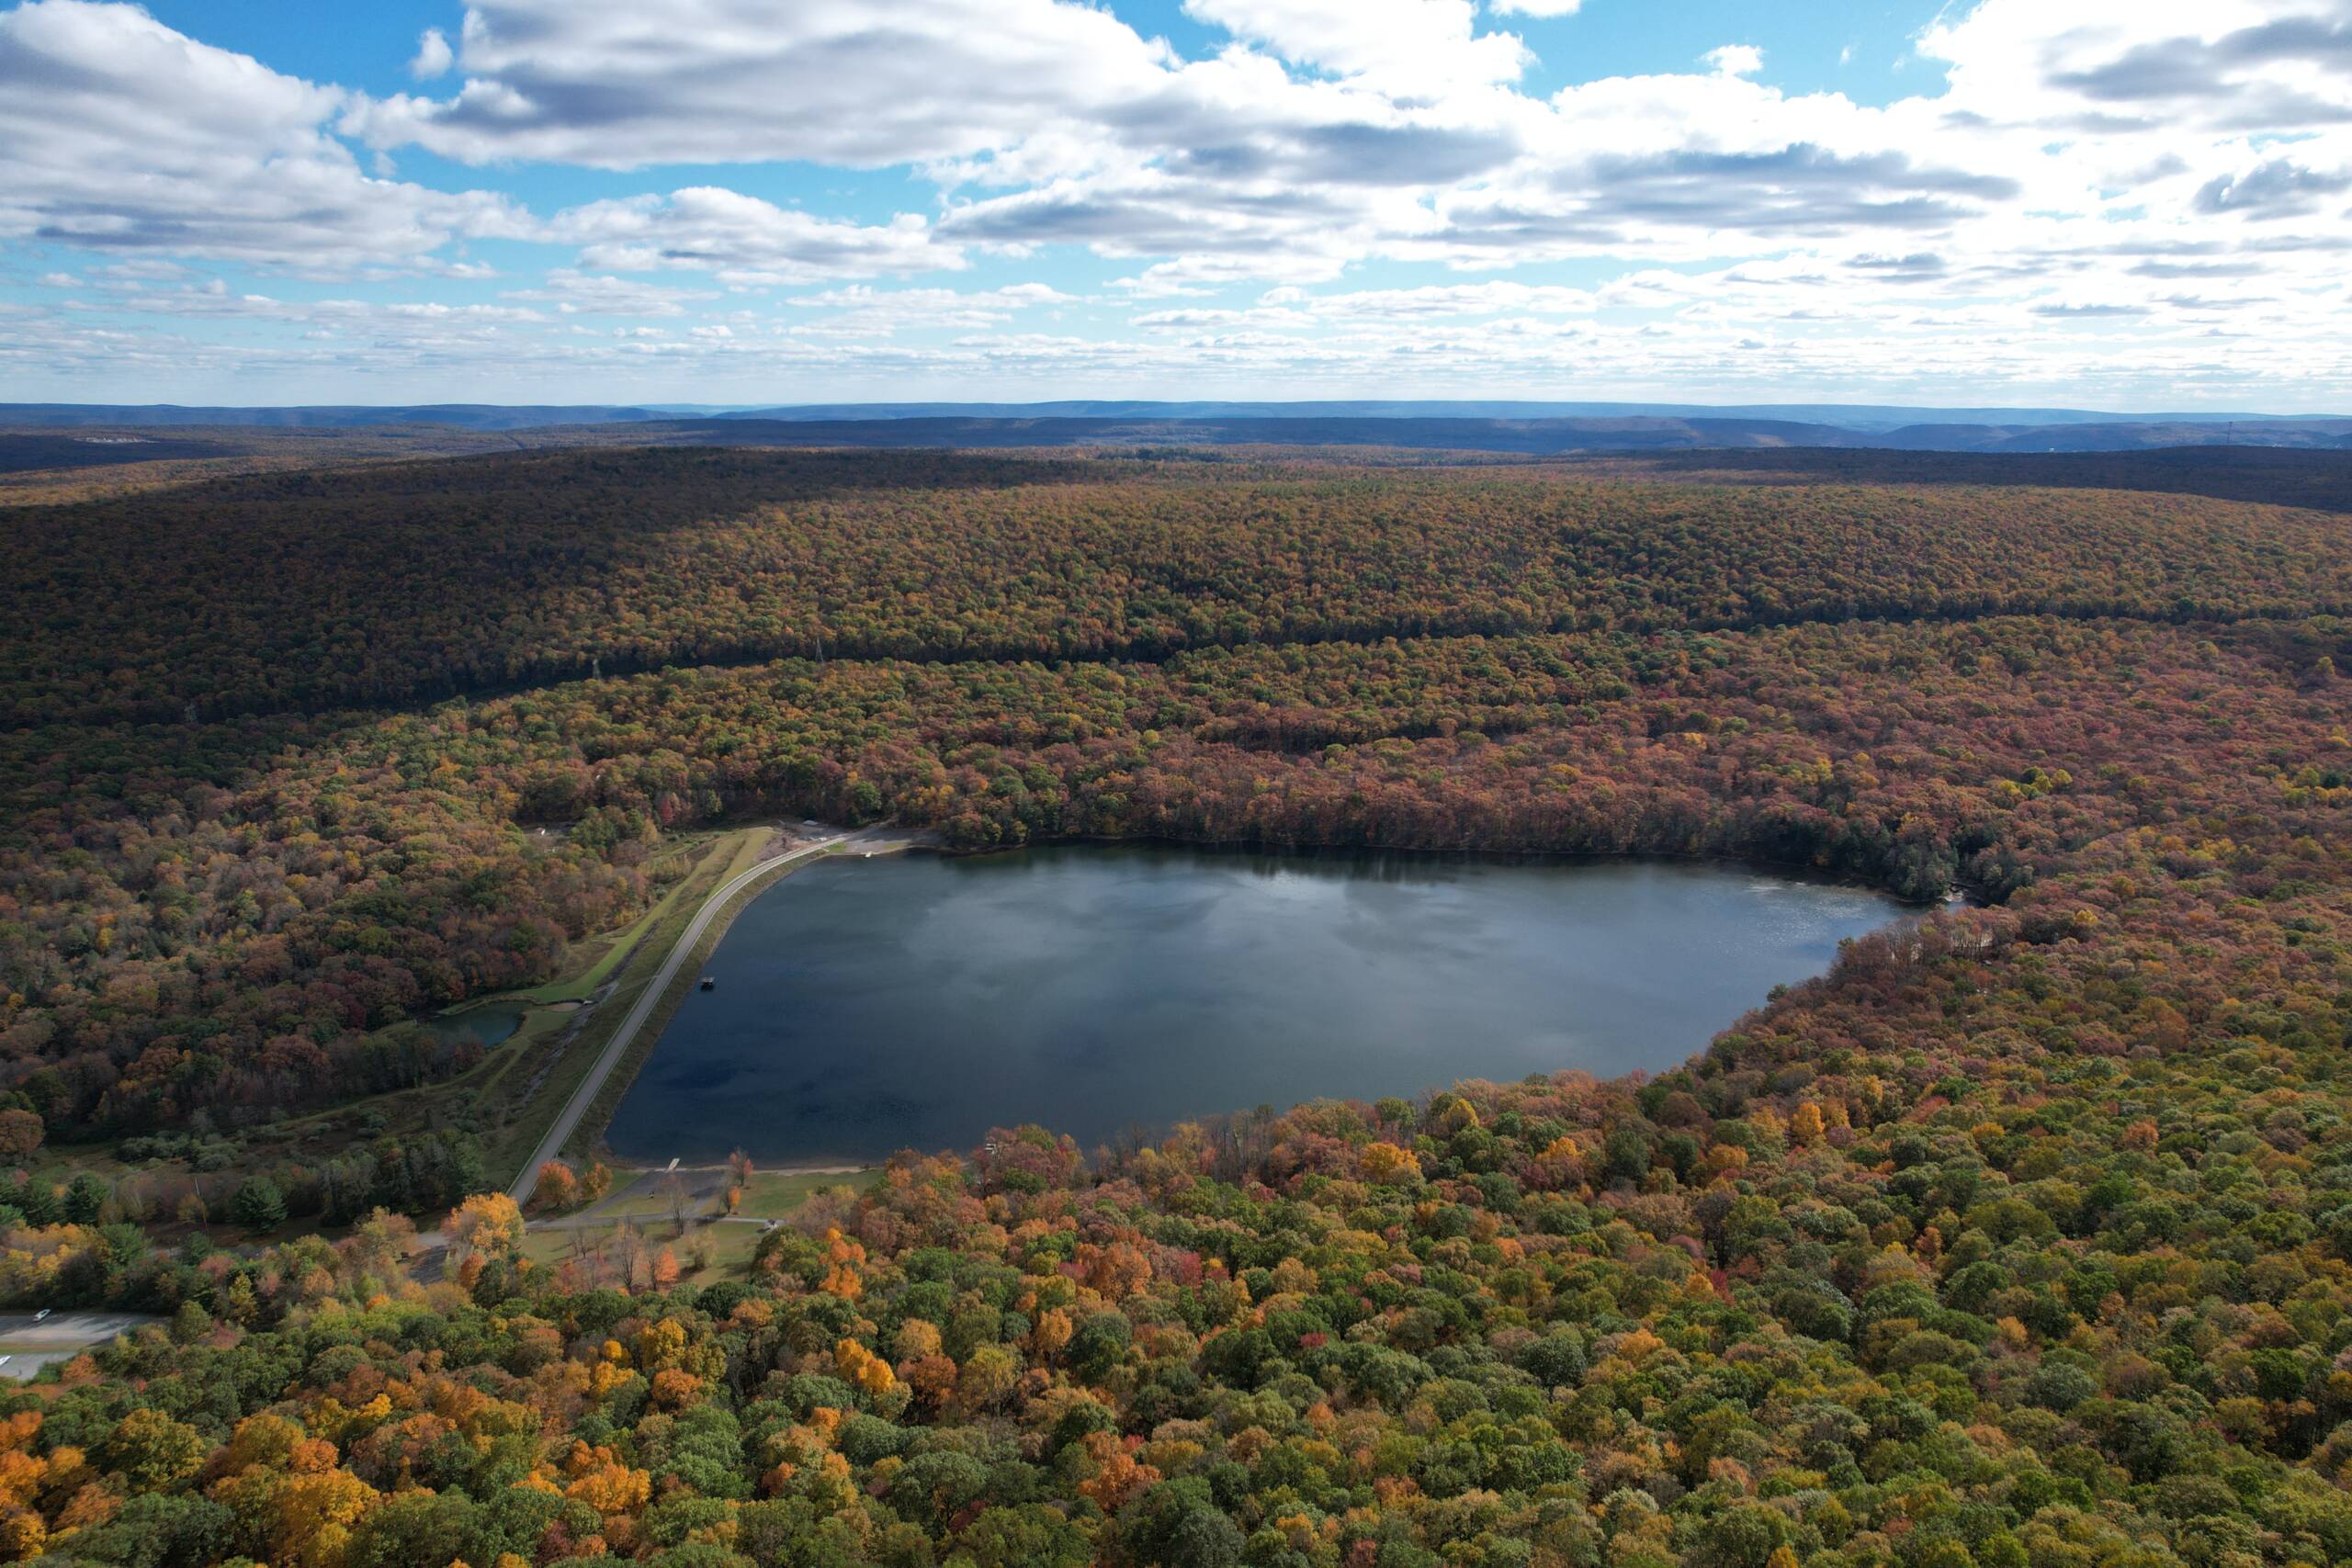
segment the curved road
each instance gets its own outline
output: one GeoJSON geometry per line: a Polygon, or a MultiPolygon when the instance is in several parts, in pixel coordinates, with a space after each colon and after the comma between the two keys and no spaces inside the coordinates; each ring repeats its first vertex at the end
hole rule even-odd
{"type": "Polygon", "coordinates": [[[557,1157],[607,1079],[711,923],[744,886],[785,866],[874,833],[876,827],[835,836],[754,864],[728,881],[709,897],[682,934],[662,966],[642,993],[508,1191],[518,1206],[526,1205],[536,1187],[541,1165],[557,1157]]]}

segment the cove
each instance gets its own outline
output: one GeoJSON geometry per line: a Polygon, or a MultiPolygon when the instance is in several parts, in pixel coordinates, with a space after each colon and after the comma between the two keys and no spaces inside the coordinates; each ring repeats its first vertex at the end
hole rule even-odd
{"type": "Polygon", "coordinates": [[[1871,891],[1714,865],[1640,861],[1517,863],[1377,853],[1259,854],[1183,848],[1084,844],[956,859],[927,854],[819,862],[780,881],[744,908],[706,966],[716,987],[686,995],[605,1134],[615,1153],[631,1161],[710,1163],[739,1145],[764,1162],[794,1165],[873,1162],[901,1149],[970,1149],[992,1128],[1035,1122],[1092,1145],[1205,1114],[1317,1099],[1408,1095],[1464,1079],[1579,1069],[1602,1077],[1676,1066],[1781,984],[1824,973],[1841,942],[1895,921],[1905,906],[1871,891]]]}

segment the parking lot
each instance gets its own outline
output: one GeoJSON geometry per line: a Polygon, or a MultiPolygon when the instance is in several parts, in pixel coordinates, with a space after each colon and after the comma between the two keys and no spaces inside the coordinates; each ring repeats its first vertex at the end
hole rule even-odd
{"type": "Polygon", "coordinates": [[[43,1317],[34,1313],[0,1314],[0,1378],[25,1380],[34,1377],[43,1366],[67,1359],[87,1348],[162,1319],[143,1314],[60,1310],[43,1317]]]}

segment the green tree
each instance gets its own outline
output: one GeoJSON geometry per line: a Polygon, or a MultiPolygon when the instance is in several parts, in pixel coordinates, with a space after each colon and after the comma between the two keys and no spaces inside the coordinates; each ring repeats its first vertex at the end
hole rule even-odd
{"type": "Polygon", "coordinates": [[[108,1185],[94,1174],[86,1171],[76,1175],[67,1189],[62,1204],[63,1216],[71,1223],[80,1224],[96,1224],[101,1217],[110,1192],[108,1185]]]}
{"type": "Polygon", "coordinates": [[[239,1189],[232,1200],[230,1212],[232,1220],[242,1228],[254,1232],[266,1232],[283,1224],[288,1215],[281,1190],[268,1178],[257,1176],[247,1179],[239,1189]]]}
{"type": "Polygon", "coordinates": [[[153,1408],[139,1408],[123,1417],[104,1441],[100,1455],[104,1466],[124,1477],[135,1492],[164,1491],[199,1470],[210,1447],[197,1430],[153,1408]]]}

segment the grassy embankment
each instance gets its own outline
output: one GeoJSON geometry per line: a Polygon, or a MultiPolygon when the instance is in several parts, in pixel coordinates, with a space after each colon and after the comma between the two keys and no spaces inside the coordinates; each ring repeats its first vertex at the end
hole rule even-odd
{"type": "MultiPolygon", "coordinates": [[[[610,980],[613,989],[553,1055],[543,1050],[532,1060],[518,1053],[506,1074],[513,1113],[487,1119],[481,1132],[492,1175],[502,1182],[513,1179],[586,1075],[616,1030],[711,893],[757,861],[775,837],[770,828],[761,827],[715,834],[703,842],[693,870],[579,976],[560,976],[547,988],[549,1002],[586,995],[610,980]],[[512,1093],[518,1076],[523,1093],[512,1093]]],[[[659,1036],[661,1026],[675,1005],[672,1000],[660,1008],[582,1124],[582,1136],[597,1136],[619,1101],[613,1086],[625,1080],[659,1036]]],[[[686,981],[692,965],[680,971],[679,981],[686,981]]],[[[704,939],[715,946],[718,929],[704,939]]]]}
{"type": "Polygon", "coordinates": [[[682,857],[689,868],[648,911],[624,929],[576,944],[561,972],[545,986],[503,998],[531,1004],[519,1029],[471,1071],[443,1083],[365,1099],[248,1134],[255,1155],[315,1155],[371,1137],[451,1126],[468,1127],[480,1134],[492,1176],[501,1185],[513,1179],[576,1088],[704,900],[728,878],[756,861],[774,831],[765,826],[683,836],[661,858],[682,857]],[[582,1012],[555,1005],[582,1000],[608,983],[613,988],[601,1003],[582,1012]]]}
{"type": "MultiPolygon", "coordinates": [[[[613,1159],[602,1138],[624,1096],[683,1001],[697,984],[704,964],[723,940],[734,916],[778,880],[830,855],[845,852],[838,846],[762,878],[739,892],[720,919],[715,919],[694,948],[692,960],[680,967],[670,987],[609,1077],[561,1153],[567,1160],[613,1159]]],[[[863,846],[854,852],[869,855],[898,852],[915,840],[911,839],[863,846]]],[[[755,854],[721,875],[720,881],[756,861],[755,854]]],[[[660,944],[664,953],[677,934],[675,931],[660,944]]],[[[677,923],[682,930],[692,911],[677,923]]],[[[538,1124],[544,1129],[553,1113],[538,1124]]]]}
{"type": "MultiPolygon", "coordinates": [[[[573,943],[560,973],[538,987],[470,999],[468,1008],[501,1001],[527,1003],[520,1027],[469,1072],[445,1082],[360,1099],[318,1112],[243,1131],[243,1157],[220,1176],[232,1187],[238,1169],[286,1160],[319,1160],[372,1138],[458,1126],[479,1134],[492,1180],[503,1187],[518,1172],[692,919],[716,888],[759,861],[774,840],[773,829],[760,826],[679,836],[657,859],[683,862],[687,869],[645,913],[623,928],[573,943]],[[567,1005],[582,1003],[609,983],[610,994],[591,1010],[567,1005]]],[[[715,921],[585,1117],[565,1153],[571,1157],[600,1153],[603,1129],[696,976],[699,964],[724,937],[728,919],[715,921]]],[[[109,1144],[44,1148],[36,1168],[62,1184],[85,1169],[116,1182],[168,1167],[124,1164],[109,1144]]],[[[775,1217],[834,1178],[759,1174],[757,1206],[748,1194],[743,1213],[775,1217]],[[795,1183],[789,1203],[779,1182],[795,1183]]],[[[774,879],[763,878],[731,902],[737,912],[774,879]]],[[[615,1184],[623,1190],[640,1172],[620,1168],[615,1184]]],[[[648,1197],[643,1213],[666,1213],[666,1202],[648,1197]]]]}

